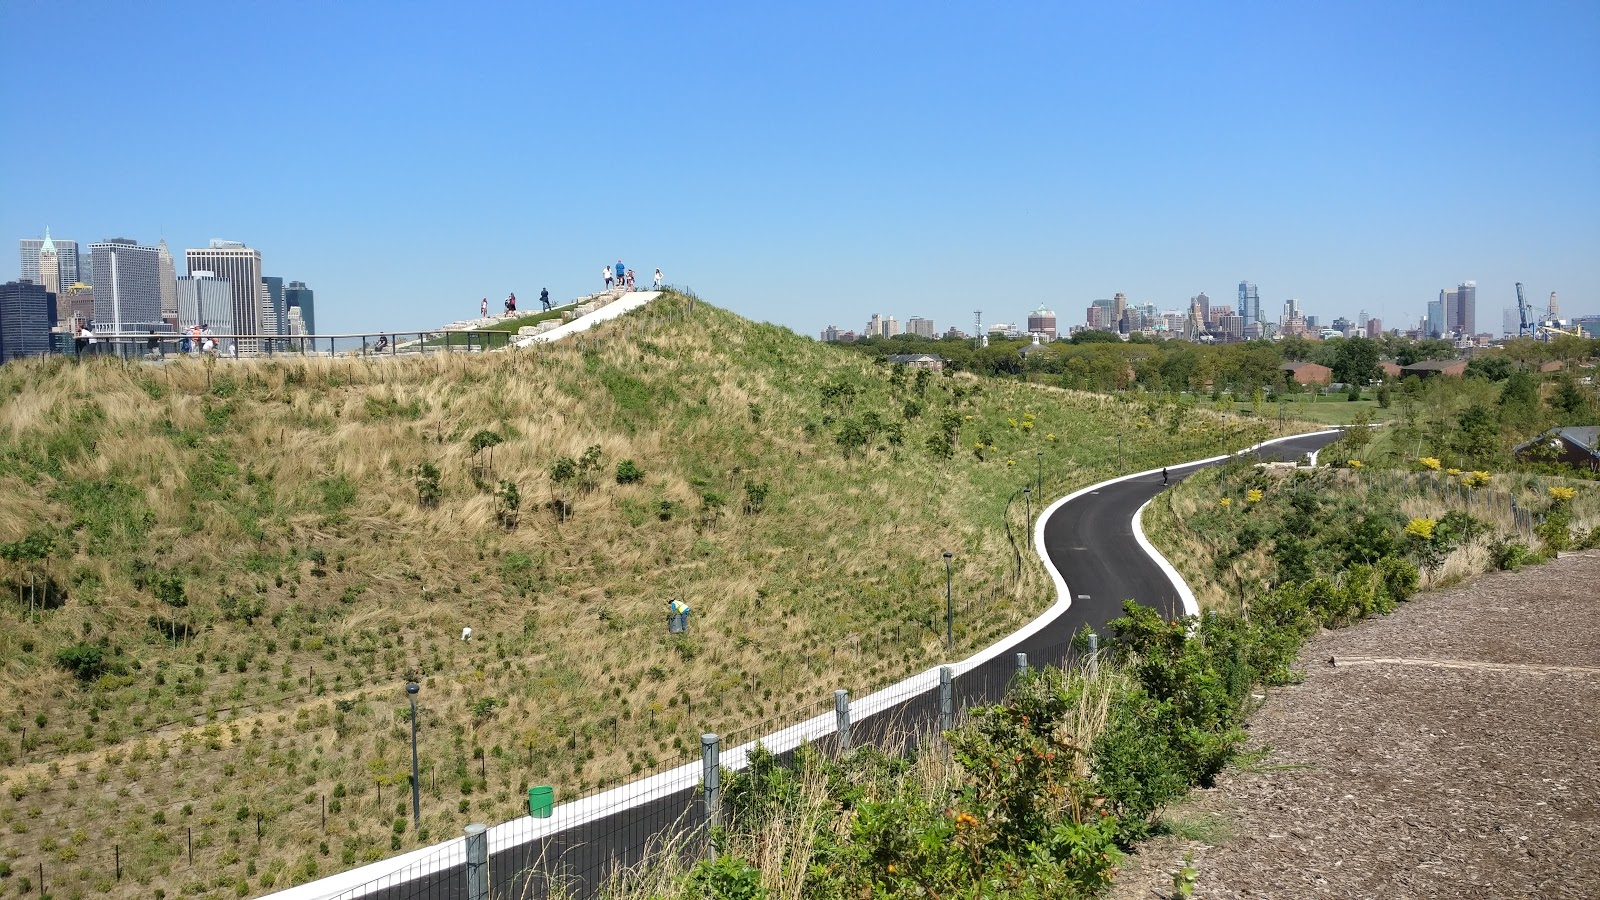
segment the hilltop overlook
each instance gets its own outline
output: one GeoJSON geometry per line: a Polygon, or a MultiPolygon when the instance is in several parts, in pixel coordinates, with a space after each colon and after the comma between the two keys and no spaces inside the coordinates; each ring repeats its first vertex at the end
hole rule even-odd
{"type": "Polygon", "coordinates": [[[672,295],[574,339],[525,351],[371,360],[25,362],[0,369],[0,544],[5,792],[0,798],[0,853],[15,864],[45,860],[56,892],[220,889],[249,895],[381,857],[474,822],[518,815],[526,784],[553,784],[562,799],[654,769],[696,748],[700,731],[732,732],[811,713],[838,686],[862,691],[984,645],[1054,599],[1024,542],[1021,487],[1041,477],[1050,497],[1110,473],[1128,436],[1124,466],[1160,464],[1248,438],[1233,420],[1190,405],[1164,407],[1013,382],[895,368],[672,295]],[[420,679],[423,833],[409,832],[407,677],[420,679]],[[954,554],[955,650],[944,649],[944,549],[954,554]],[[668,635],[665,603],[678,598],[694,608],[688,635],[668,635]]]}

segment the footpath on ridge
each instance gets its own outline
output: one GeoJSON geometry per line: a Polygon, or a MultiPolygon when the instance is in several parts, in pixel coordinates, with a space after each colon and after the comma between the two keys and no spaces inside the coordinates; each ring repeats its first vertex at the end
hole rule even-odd
{"type": "Polygon", "coordinates": [[[1189,852],[1198,875],[1196,897],[1481,897],[1600,898],[1600,872],[1592,862],[1600,841],[1600,640],[1600,551],[1589,550],[1517,572],[1494,572],[1450,588],[1420,594],[1391,613],[1316,635],[1300,653],[1304,682],[1271,690],[1250,723],[1245,759],[1254,751],[1261,761],[1226,768],[1211,790],[1198,790],[1167,811],[1178,833],[1153,841],[1127,860],[1110,894],[1113,900],[1141,900],[1170,894],[1173,875],[1189,852]]]}

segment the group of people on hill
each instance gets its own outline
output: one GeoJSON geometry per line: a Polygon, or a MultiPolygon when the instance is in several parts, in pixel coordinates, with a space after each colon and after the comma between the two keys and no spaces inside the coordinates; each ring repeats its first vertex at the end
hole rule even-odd
{"type": "MultiPolygon", "coordinates": [[[[631,292],[635,290],[635,275],[632,269],[626,267],[620,259],[613,265],[603,265],[602,275],[605,288],[608,291],[619,289],[631,292]]],[[[658,268],[654,271],[653,290],[660,290],[663,279],[662,271],[658,268]]]]}
{"type": "MultiPolygon", "coordinates": [[[[513,291],[503,302],[504,312],[504,317],[511,318],[517,314],[517,300],[513,291]]],[[[548,311],[552,309],[548,288],[541,289],[540,301],[542,306],[542,311],[548,311]]],[[[483,297],[481,302],[480,309],[480,318],[489,318],[489,309],[487,297],[483,297]]]]}

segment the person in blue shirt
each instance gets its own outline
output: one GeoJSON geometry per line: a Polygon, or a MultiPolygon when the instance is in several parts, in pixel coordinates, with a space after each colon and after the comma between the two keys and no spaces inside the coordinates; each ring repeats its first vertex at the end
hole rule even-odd
{"type": "Polygon", "coordinates": [[[615,283],[618,288],[622,288],[626,270],[623,262],[619,259],[614,267],[615,275],[615,283]]]}

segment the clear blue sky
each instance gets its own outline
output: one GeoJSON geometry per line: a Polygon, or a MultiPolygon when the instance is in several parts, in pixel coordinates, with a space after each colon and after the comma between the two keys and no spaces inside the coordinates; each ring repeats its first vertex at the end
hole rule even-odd
{"type": "Polygon", "coordinates": [[[561,299],[599,288],[598,267],[619,257],[643,274],[657,267],[719,305],[813,334],[828,323],[859,329],[873,311],[968,326],[977,307],[988,322],[1016,320],[1041,301],[1074,323],[1091,300],[1116,293],[1174,308],[1199,290],[1231,303],[1239,279],[1255,281],[1272,316],[1289,296],[1327,319],[1364,308],[1393,325],[1417,318],[1442,287],[1477,279],[1480,329],[1495,329],[1519,279],[1537,301],[1558,289],[1567,315],[1600,310],[1600,3],[1311,3],[772,4],[88,3],[0,0],[1,112],[7,133],[0,154],[0,279],[16,275],[16,238],[52,233],[84,243],[119,235],[181,249],[220,236],[260,248],[267,272],[313,286],[321,331],[434,327],[515,291],[526,306],[544,286],[561,299]]]}

